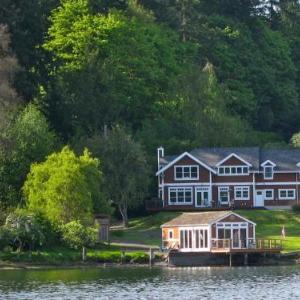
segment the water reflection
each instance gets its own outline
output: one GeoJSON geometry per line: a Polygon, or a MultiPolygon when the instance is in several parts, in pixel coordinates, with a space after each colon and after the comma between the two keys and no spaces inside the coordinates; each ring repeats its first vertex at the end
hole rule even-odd
{"type": "Polygon", "coordinates": [[[154,268],[132,267],[128,268],[120,267],[53,270],[9,270],[0,272],[0,299],[81,299],[182,299],[258,299],[300,299],[300,267],[294,266],[287,267],[209,268],[154,268]]]}

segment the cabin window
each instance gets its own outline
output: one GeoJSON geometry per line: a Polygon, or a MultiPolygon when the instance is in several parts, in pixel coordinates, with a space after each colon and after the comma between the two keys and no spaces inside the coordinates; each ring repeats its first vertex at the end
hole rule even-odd
{"type": "Polygon", "coordinates": [[[234,188],[235,196],[235,200],[249,200],[250,198],[249,191],[249,187],[246,187],[242,186],[240,187],[236,187],[234,188]]]}
{"type": "Polygon", "coordinates": [[[264,179],[273,179],[273,166],[265,166],[264,169],[264,179]]]}
{"type": "Polygon", "coordinates": [[[175,166],[175,180],[197,180],[199,177],[199,168],[196,164],[195,166],[175,166]]]}
{"type": "Polygon", "coordinates": [[[192,204],[192,188],[187,187],[184,187],[180,188],[169,188],[169,204],[180,205],[188,204],[192,204]]]}
{"type": "Polygon", "coordinates": [[[190,249],[194,248],[195,249],[208,248],[208,230],[206,229],[182,229],[184,230],[180,230],[180,248],[185,249],[190,249]]]}
{"type": "Polygon", "coordinates": [[[249,175],[249,167],[237,166],[225,166],[227,167],[222,166],[220,167],[218,167],[218,175],[224,176],[224,175],[228,176],[243,175],[249,175]]]}
{"type": "Polygon", "coordinates": [[[173,230],[169,230],[168,233],[168,237],[169,239],[173,239],[174,234],[173,230]]]}
{"type": "Polygon", "coordinates": [[[274,198],[274,194],[272,189],[268,189],[270,190],[265,190],[265,199],[268,200],[273,200],[274,198]]]}
{"type": "Polygon", "coordinates": [[[229,202],[229,187],[219,187],[219,203],[222,204],[228,204],[229,202]]]}
{"type": "Polygon", "coordinates": [[[279,198],[280,200],[291,199],[295,199],[295,189],[279,189],[279,198]]]}

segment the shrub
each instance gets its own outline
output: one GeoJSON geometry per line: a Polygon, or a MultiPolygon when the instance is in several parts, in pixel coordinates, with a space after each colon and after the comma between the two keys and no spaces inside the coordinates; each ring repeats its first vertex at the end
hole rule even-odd
{"type": "Polygon", "coordinates": [[[300,213],[300,204],[296,204],[292,206],[292,210],[295,212],[300,213]]]}
{"type": "Polygon", "coordinates": [[[60,243],[61,237],[61,233],[58,227],[51,223],[43,214],[39,213],[37,213],[36,215],[35,213],[35,218],[39,225],[43,233],[46,238],[43,245],[48,247],[51,246],[57,245],[60,243]]]}
{"type": "Polygon", "coordinates": [[[12,236],[10,230],[9,231],[6,227],[2,226],[1,228],[0,226],[0,250],[2,250],[10,245],[12,241],[12,236]]]}
{"type": "Polygon", "coordinates": [[[35,216],[35,215],[25,210],[18,209],[14,212],[9,214],[7,218],[4,226],[5,230],[9,231],[11,238],[11,242],[14,247],[20,250],[28,249],[32,250],[39,246],[42,246],[45,240],[45,236],[42,231],[42,229],[35,216]]]}
{"type": "Polygon", "coordinates": [[[78,221],[73,221],[61,226],[62,236],[63,240],[69,247],[74,249],[78,249],[82,247],[91,247],[95,245],[96,241],[96,235],[95,231],[91,228],[86,227],[83,225],[78,221]]]}

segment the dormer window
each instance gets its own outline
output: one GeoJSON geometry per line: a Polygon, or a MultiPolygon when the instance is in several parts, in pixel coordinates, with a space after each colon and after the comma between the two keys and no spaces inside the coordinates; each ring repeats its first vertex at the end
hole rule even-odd
{"type": "Polygon", "coordinates": [[[197,180],[199,177],[199,168],[196,164],[195,166],[191,165],[192,166],[175,166],[175,180],[197,180]]]}
{"type": "Polygon", "coordinates": [[[274,169],[274,168],[276,165],[276,164],[269,160],[268,160],[261,164],[261,165],[263,168],[264,179],[271,180],[273,179],[274,169]]]}
{"type": "Polygon", "coordinates": [[[274,171],[273,168],[275,167],[271,166],[264,166],[264,179],[273,179],[273,175],[274,171]]]}

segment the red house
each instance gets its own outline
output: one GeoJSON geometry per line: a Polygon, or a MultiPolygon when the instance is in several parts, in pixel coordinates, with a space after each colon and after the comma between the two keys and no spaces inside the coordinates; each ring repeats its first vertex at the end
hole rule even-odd
{"type": "Polygon", "coordinates": [[[158,170],[156,174],[158,178],[158,201],[155,209],[182,210],[198,210],[210,208],[226,209],[233,208],[271,207],[288,208],[299,202],[300,166],[300,150],[287,149],[287,150],[261,149],[257,147],[235,148],[207,148],[197,149],[177,155],[168,156],[164,155],[164,148],[160,147],[157,151],[158,161],[158,170]]]}

